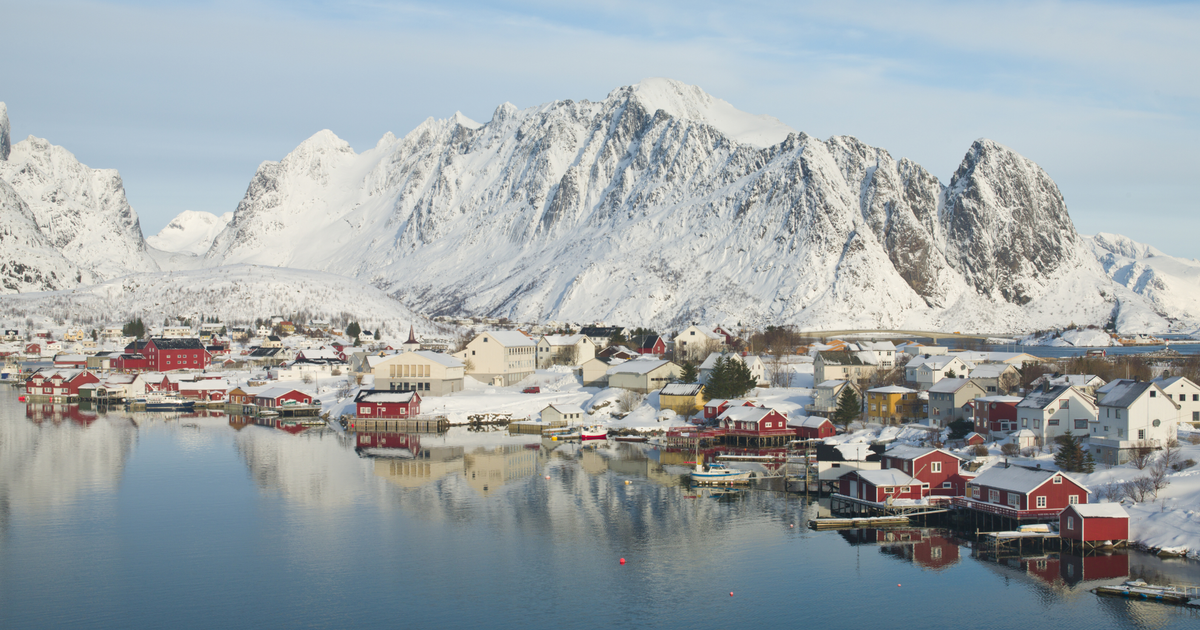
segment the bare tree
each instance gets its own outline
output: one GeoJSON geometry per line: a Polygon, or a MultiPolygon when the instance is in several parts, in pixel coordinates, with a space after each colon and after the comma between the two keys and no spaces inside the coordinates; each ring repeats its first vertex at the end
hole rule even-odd
{"type": "Polygon", "coordinates": [[[617,403],[619,413],[629,413],[640,406],[646,396],[632,390],[623,390],[618,396],[617,403]]]}
{"type": "Polygon", "coordinates": [[[769,356],[766,365],[766,376],[769,382],[772,387],[790,387],[793,373],[790,365],[782,354],[774,354],[769,356]]]}
{"type": "Polygon", "coordinates": [[[1150,464],[1155,447],[1147,441],[1142,440],[1135,443],[1130,450],[1129,461],[1139,470],[1145,469],[1150,464]]]}

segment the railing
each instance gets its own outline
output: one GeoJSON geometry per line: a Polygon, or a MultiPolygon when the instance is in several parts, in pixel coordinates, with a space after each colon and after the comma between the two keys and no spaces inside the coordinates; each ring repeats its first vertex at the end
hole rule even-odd
{"type": "Polygon", "coordinates": [[[1040,509],[1022,510],[1006,506],[981,501],[966,497],[953,497],[953,503],[955,507],[967,508],[1011,518],[1023,518],[1032,517],[1036,518],[1051,517],[1057,517],[1063,509],[1040,509]]]}

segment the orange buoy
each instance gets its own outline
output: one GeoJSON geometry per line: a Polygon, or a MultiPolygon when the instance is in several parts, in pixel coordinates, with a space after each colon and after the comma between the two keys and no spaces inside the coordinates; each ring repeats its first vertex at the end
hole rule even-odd
{"type": "Polygon", "coordinates": [[[624,565],[626,562],[625,558],[621,558],[618,562],[622,565],[624,565]]]}
{"type": "Polygon", "coordinates": [[[732,591],[728,594],[732,597],[734,596],[734,594],[732,591]]]}
{"type": "Polygon", "coordinates": [[[897,584],[898,587],[901,587],[901,584],[897,584]]]}

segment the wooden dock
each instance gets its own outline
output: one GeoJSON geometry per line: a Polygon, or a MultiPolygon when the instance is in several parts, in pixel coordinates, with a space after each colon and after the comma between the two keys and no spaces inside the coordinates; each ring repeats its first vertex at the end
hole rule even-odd
{"type": "Polygon", "coordinates": [[[1092,592],[1101,596],[1119,597],[1185,605],[1194,608],[1200,608],[1200,587],[1186,586],[1161,586],[1148,584],[1141,580],[1132,580],[1119,585],[1096,587],[1092,592]]]}
{"type": "Polygon", "coordinates": [[[366,419],[358,418],[353,421],[354,430],[362,432],[390,432],[439,433],[447,431],[449,427],[449,421],[444,415],[424,418],[394,419],[366,419]]]}
{"type": "Polygon", "coordinates": [[[808,525],[811,529],[819,530],[873,528],[895,526],[909,526],[909,518],[905,516],[878,516],[876,517],[846,518],[819,518],[808,521],[808,525]]]}

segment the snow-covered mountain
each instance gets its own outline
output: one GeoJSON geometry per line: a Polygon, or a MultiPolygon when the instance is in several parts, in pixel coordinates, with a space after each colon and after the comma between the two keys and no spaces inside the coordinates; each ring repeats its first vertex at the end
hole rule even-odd
{"type": "Polygon", "coordinates": [[[232,220],[233,212],[228,212],[219,217],[211,213],[188,210],[178,215],[158,233],[145,239],[149,245],[165,252],[201,255],[208,251],[216,235],[232,220]]]}
{"type": "Polygon", "coordinates": [[[1200,320],[1200,261],[1169,256],[1152,247],[1115,234],[1100,233],[1087,239],[1088,244],[1109,278],[1118,286],[1142,298],[1142,303],[1131,302],[1127,308],[1123,300],[1118,327],[1123,330],[1164,330],[1165,326],[1160,322],[1162,314],[1169,313],[1172,318],[1193,322],[1200,320]]]}
{"type": "MultiPolygon", "coordinates": [[[[6,106],[0,103],[0,180],[5,181],[7,193],[0,194],[3,214],[23,214],[31,217],[42,238],[51,245],[40,258],[64,258],[84,273],[64,273],[56,266],[44,267],[36,255],[24,263],[27,276],[44,279],[40,290],[73,286],[92,278],[104,279],[142,271],[158,271],[158,266],[147,252],[137,216],[126,199],[122,181],[117,171],[110,169],[91,169],[81,163],[66,149],[32,136],[9,147],[9,125],[6,106]]],[[[11,259],[28,250],[35,243],[27,235],[18,239],[21,253],[4,243],[0,256],[11,259]]],[[[2,282],[6,290],[29,290],[20,284],[36,286],[39,282],[21,281],[2,282]]]]}
{"type": "Polygon", "coordinates": [[[367,280],[435,313],[485,313],[519,319],[605,320],[666,326],[701,320],[752,324],[793,323],[805,326],[960,327],[1000,331],[1038,328],[1070,321],[1106,321],[1119,303],[1098,263],[1074,230],[1061,195],[1047,173],[1010,149],[985,139],[974,143],[947,187],[917,164],[843,136],[821,141],[767,118],[745,114],[691,86],[659,78],[615,90],[602,102],[559,101],[521,111],[506,103],[482,126],[459,115],[447,120],[428,120],[401,139],[387,133],[374,148],[359,154],[328,130],[316,134],[279,162],[263,163],[230,222],[205,255],[209,265],[243,262],[319,269],[367,280]]]}

